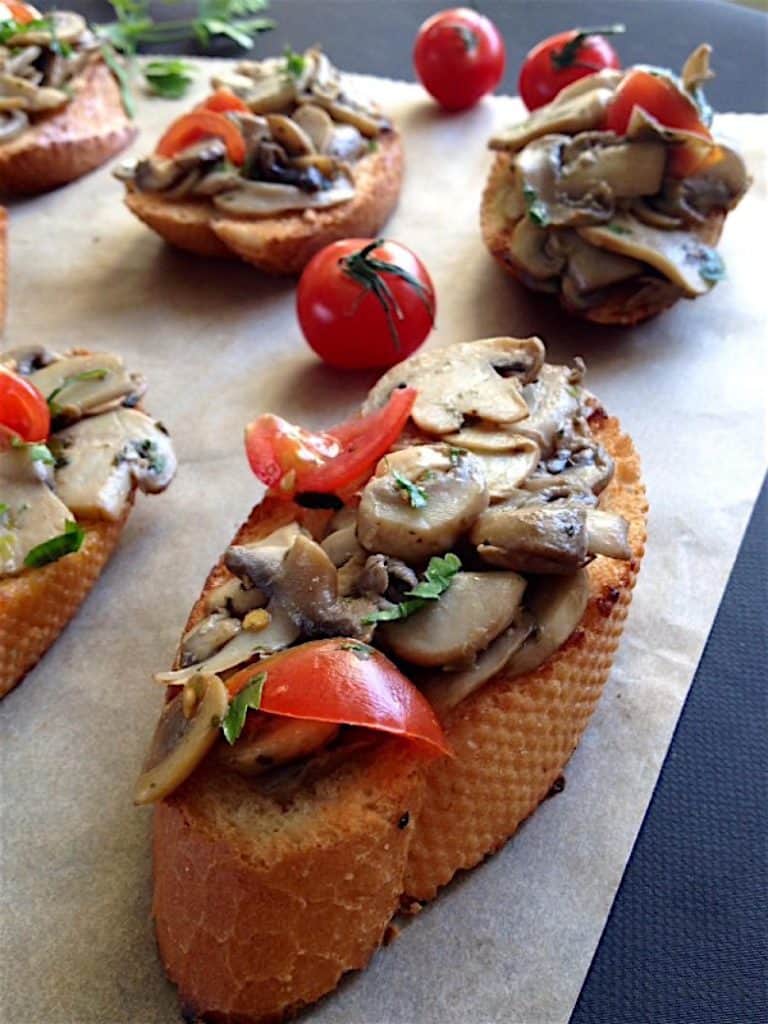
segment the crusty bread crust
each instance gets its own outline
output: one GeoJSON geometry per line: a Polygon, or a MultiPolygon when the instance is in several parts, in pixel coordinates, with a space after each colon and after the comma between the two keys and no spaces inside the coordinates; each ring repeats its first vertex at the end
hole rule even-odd
{"type": "MultiPolygon", "coordinates": [[[[525,270],[515,260],[512,254],[512,237],[518,221],[507,216],[500,201],[505,184],[509,179],[513,155],[506,153],[497,153],[482,196],[480,218],[482,235],[489,251],[509,274],[525,284],[525,270]]],[[[558,301],[571,314],[601,324],[627,326],[638,323],[657,315],[673,305],[682,294],[674,289],[668,289],[660,299],[657,295],[649,302],[631,302],[638,287],[630,281],[619,283],[606,290],[604,298],[598,305],[585,309],[579,309],[569,305],[562,295],[558,293],[558,301]]],[[[693,232],[704,244],[714,246],[719,239],[725,218],[723,213],[713,213],[704,224],[693,232]]]]}
{"type": "Polygon", "coordinates": [[[128,145],[137,136],[137,129],[128,118],[123,107],[119,88],[107,66],[101,60],[90,63],[73,84],[74,97],[63,109],[43,118],[15,139],[0,146],[0,194],[37,194],[70,182],[97,168],[128,145]]]}
{"type": "Polygon", "coordinates": [[[15,576],[0,579],[0,699],[16,686],[40,659],[74,615],[101,573],[117,544],[131,507],[130,502],[122,518],[115,522],[94,521],[80,523],[86,531],[86,537],[80,550],[40,568],[26,570],[15,576]]]}
{"type": "MultiPolygon", "coordinates": [[[[532,674],[508,681],[502,672],[446,718],[446,732],[456,756],[423,766],[396,740],[377,742],[374,758],[331,773],[319,788],[303,787],[299,797],[281,805],[253,783],[223,770],[210,758],[176,794],[156,806],[154,824],[154,911],[160,955],[190,1017],[225,1024],[277,1021],[334,988],[345,971],[361,967],[375,951],[400,900],[429,899],[461,869],[471,867],[503,844],[548,792],[579,740],[607,678],[644,550],[647,506],[637,453],[615,420],[598,413],[592,418],[594,433],[616,459],[616,476],[605,493],[604,506],[628,518],[633,560],[625,564],[598,557],[589,568],[591,595],[582,624],[557,654],[532,674]]],[[[296,515],[294,507],[270,501],[255,509],[235,540],[241,542],[261,537],[296,515]]],[[[212,571],[187,626],[202,616],[204,595],[227,573],[220,564],[212,571]]]]}
{"type": "Polygon", "coordinates": [[[2,342],[4,333],[7,312],[8,272],[8,260],[7,253],[8,243],[7,234],[8,218],[7,211],[4,207],[0,207],[0,342],[2,342]]]}
{"type": "Polygon", "coordinates": [[[268,273],[294,275],[299,273],[314,254],[332,241],[347,237],[368,237],[374,235],[391,215],[398,201],[403,171],[403,155],[399,135],[393,131],[380,136],[376,150],[363,157],[354,167],[356,189],[354,198],[331,208],[284,213],[267,218],[235,218],[218,213],[211,202],[195,200],[169,201],[159,194],[144,193],[128,188],[125,203],[132,212],[172,245],[204,256],[242,258],[268,273]]]}

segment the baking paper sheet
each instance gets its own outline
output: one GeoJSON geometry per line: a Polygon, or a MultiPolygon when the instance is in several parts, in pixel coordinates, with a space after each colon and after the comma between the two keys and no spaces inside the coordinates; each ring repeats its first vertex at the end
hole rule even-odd
{"type": "MultiPolygon", "coordinates": [[[[339,375],[318,364],[304,345],[293,313],[293,282],[268,280],[244,264],[210,262],[169,250],[123,208],[120,185],[104,169],[67,188],[11,207],[11,280],[8,343],[115,349],[149,377],[148,406],[171,428],[180,456],[179,477],[165,496],[139,500],[117,553],[76,618],[36,670],[1,704],[3,949],[0,1019],[11,1024],[172,1024],[179,1019],[174,991],[159,968],[150,919],[149,812],[131,807],[131,787],[162,701],[149,675],[170,663],[180,630],[207,572],[258,494],[242,453],[242,425],[265,409],[320,427],[353,413],[372,378],[339,375]]],[[[543,805],[501,853],[455,883],[362,972],[304,1017],[313,1024],[492,1024],[564,1024],[578,995],[709,630],[765,466],[766,181],[758,155],[765,118],[723,115],[717,127],[744,145],[757,182],[727,223],[722,246],[730,276],[709,295],[633,330],[602,329],[569,321],[548,300],[524,293],[495,266],[481,244],[477,225],[480,190],[491,159],[483,145],[493,129],[522,114],[518,100],[490,99],[462,116],[441,115],[412,84],[365,80],[369,91],[395,116],[403,131],[409,169],[400,207],[386,232],[421,253],[438,290],[438,319],[429,346],[499,334],[541,333],[554,361],[586,356],[589,385],[632,434],[642,455],[651,505],[648,551],[616,664],[600,706],[566,772],[566,790],[543,805]]],[[[157,99],[140,103],[138,152],[148,149],[181,105],[157,99]]]]}

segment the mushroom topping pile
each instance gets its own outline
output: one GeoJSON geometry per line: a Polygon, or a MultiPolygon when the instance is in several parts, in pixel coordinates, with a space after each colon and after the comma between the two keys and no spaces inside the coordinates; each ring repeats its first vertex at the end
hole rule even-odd
{"type": "MultiPolygon", "coordinates": [[[[408,385],[419,391],[402,435],[338,512],[322,518],[304,517],[256,541],[229,547],[198,623],[182,640],[175,671],[156,675],[159,682],[190,687],[189,703],[195,704],[199,677],[214,673],[229,686],[233,678],[261,680],[293,653],[333,639],[365,661],[381,650],[420,688],[440,717],[446,715],[500,670],[510,677],[533,670],[562,647],[583,616],[590,588],[586,567],[595,557],[632,558],[626,520],[598,506],[613,473],[612,460],[592,435],[589,419],[600,407],[583,386],[583,362],[571,368],[546,364],[539,339],[492,338],[414,356],[390,370],[369,394],[365,414],[386,405],[393,390],[408,385]]],[[[255,713],[247,737],[228,748],[219,743],[219,760],[248,776],[311,754],[339,740],[338,717],[302,722],[255,713]]],[[[316,678],[306,677],[307,689],[322,685],[316,678]]],[[[206,753],[208,733],[199,748],[206,753]]]]}
{"type": "Polygon", "coordinates": [[[73,81],[91,61],[98,59],[100,45],[83,18],[77,12],[55,11],[26,23],[16,22],[5,7],[0,3],[0,131],[0,144],[14,139],[39,117],[62,107],[71,100],[73,81]]]}
{"type": "Polygon", "coordinates": [[[511,173],[496,197],[500,216],[514,223],[508,255],[529,288],[558,293],[567,307],[578,311],[602,304],[610,287],[620,284],[641,293],[645,302],[654,295],[693,298],[708,291],[724,274],[722,260],[700,233],[710,215],[724,215],[738,204],[750,182],[742,156],[709,133],[711,113],[702,97],[700,84],[708,78],[710,48],[703,44],[690,56],[680,78],[658,68],[599,71],[564,88],[551,103],[535,111],[526,121],[499,133],[490,142],[491,148],[511,155],[511,173]],[[668,127],[637,100],[619,129],[616,111],[624,102],[622,91],[634,86],[632,75],[653,76],[664,85],[672,104],[682,105],[695,130],[668,127]]]}
{"type": "Polygon", "coordinates": [[[242,139],[243,159],[234,161],[223,139],[208,136],[168,155],[165,149],[135,163],[126,163],[117,169],[116,176],[138,191],[160,193],[170,199],[209,199],[221,212],[246,217],[265,217],[284,212],[328,207],[352,199],[355,193],[354,164],[376,149],[378,135],[391,129],[389,124],[375,109],[352,96],[339,73],[318,48],[259,62],[244,62],[212,80],[217,96],[227,97],[215,117],[226,117],[242,139]]]}
{"type": "Polygon", "coordinates": [[[106,353],[72,353],[59,355],[42,348],[8,350],[0,355],[0,373],[12,372],[34,385],[49,404],[52,428],[46,443],[26,444],[20,441],[0,450],[0,577],[43,565],[80,548],[84,540],[82,521],[104,520],[115,521],[123,516],[135,486],[146,492],[162,491],[170,482],[176,470],[176,458],[166,429],[135,407],[146,387],[142,377],[128,372],[119,357],[106,353]]]}

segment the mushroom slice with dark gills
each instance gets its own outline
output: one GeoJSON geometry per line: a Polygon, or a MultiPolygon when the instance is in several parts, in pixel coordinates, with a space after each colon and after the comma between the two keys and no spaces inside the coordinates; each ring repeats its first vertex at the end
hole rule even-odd
{"type": "Polygon", "coordinates": [[[441,444],[414,446],[390,453],[379,462],[374,475],[363,490],[358,511],[357,537],[362,546],[372,552],[391,555],[410,563],[419,563],[434,555],[450,550],[458,539],[488,506],[488,489],[481,462],[469,452],[441,444]]]}
{"type": "Polygon", "coordinates": [[[91,416],[55,433],[50,446],[56,457],[55,484],[57,494],[72,511],[81,516],[117,520],[122,514],[135,484],[146,492],[160,492],[169,484],[176,470],[176,458],[168,435],[156,422],[138,410],[119,408],[97,416],[91,416]]]}
{"type": "Polygon", "coordinates": [[[65,355],[30,373],[28,379],[38,388],[48,401],[56,418],[75,420],[125,402],[135,404],[146,389],[146,382],[141,375],[129,372],[120,357],[110,353],[95,353],[65,355]]]}
{"type": "Polygon", "coordinates": [[[531,491],[549,490],[552,486],[556,486],[578,490],[588,490],[596,495],[600,494],[611,480],[614,469],[614,462],[604,448],[592,440],[577,434],[569,437],[566,433],[558,445],[527,478],[522,485],[523,489],[531,491]]]}
{"type": "Polygon", "coordinates": [[[339,593],[338,574],[335,566],[320,545],[300,533],[278,565],[259,549],[243,546],[231,546],[225,554],[225,565],[239,575],[247,575],[256,586],[270,596],[271,603],[283,609],[306,638],[344,635],[360,639],[369,639],[372,634],[372,626],[361,621],[377,607],[372,601],[364,598],[340,598],[339,593]]]}
{"type": "Polygon", "coordinates": [[[236,618],[228,615],[222,611],[215,611],[204,618],[192,629],[186,633],[182,639],[180,651],[180,661],[182,667],[201,663],[210,657],[239,633],[242,627],[241,622],[236,618]]]}
{"type": "Polygon", "coordinates": [[[544,347],[538,338],[519,339],[501,337],[455,344],[445,348],[413,356],[389,370],[372,389],[363,408],[363,415],[385,404],[395,388],[408,385],[417,389],[418,395],[411,415],[414,422],[424,432],[434,435],[450,434],[460,429],[465,419],[471,417],[497,424],[514,423],[527,415],[528,410],[521,393],[521,384],[535,378],[543,363],[544,347]]]}
{"type": "Polygon", "coordinates": [[[543,366],[536,380],[525,385],[523,392],[529,414],[515,424],[515,431],[535,441],[545,457],[553,451],[559,437],[570,434],[574,420],[581,412],[583,394],[580,385],[583,374],[583,365],[579,361],[574,368],[549,364],[543,366]]]}
{"type": "Polygon", "coordinates": [[[487,648],[512,622],[520,609],[520,601],[527,582],[514,572],[459,572],[453,578],[450,586],[439,600],[428,602],[426,606],[404,620],[381,624],[378,634],[397,657],[421,666],[440,666],[465,665],[473,660],[477,653],[487,648]]]}

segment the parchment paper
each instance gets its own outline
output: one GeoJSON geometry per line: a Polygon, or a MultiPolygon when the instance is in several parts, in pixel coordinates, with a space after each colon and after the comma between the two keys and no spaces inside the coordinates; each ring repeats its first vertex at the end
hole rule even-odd
{"type": "MultiPolygon", "coordinates": [[[[12,207],[9,342],[114,348],[149,377],[148,405],[172,430],[180,457],[179,477],[165,496],[139,500],[119,550],[72,624],[39,666],[2,704],[2,858],[4,950],[0,996],[2,1021],[20,1024],[167,1024],[179,1020],[175,995],[159,967],[150,920],[149,813],[131,807],[131,787],[162,700],[150,673],[169,664],[185,617],[209,569],[259,492],[241,453],[244,422],[267,409],[318,427],[340,420],[356,408],[372,378],[340,375],[321,367],[304,345],[293,313],[293,282],[268,280],[246,265],[210,262],[168,250],[122,207],[120,187],[104,169],[65,189],[12,207]]],[[[438,114],[415,85],[367,80],[369,91],[397,118],[405,137],[409,173],[399,210],[386,231],[422,254],[438,290],[438,322],[429,346],[505,333],[541,333],[555,362],[583,354],[589,367],[588,383],[634,437],[643,457],[652,510],[648,553],[610,683],[569,769],[565,792],[544,804],[503,851],[449,888],[361,973],[304,1017],[315,1024],[408,1024],[412,1022],[562,1024],[569,1015],[588,967],[702,649],[763,473],[765,461],[765,174],[758,157],[764,118],[724,115],[717,126],[744,145],[757,180],[749,196],[727,222],[722,247],[730,275],[712,294],[631,331],[582,326],[563,317],[549,300],[525,294],[495,266],[481,244],[476,220],[480,193],[490,159],[483,146],[492,129],[520,115],[518,100],[494,99],[459,117],[438,114]]],[[[155,99],[140,103],[138,152],[148,149],[181,105],[155,99]]]]}

